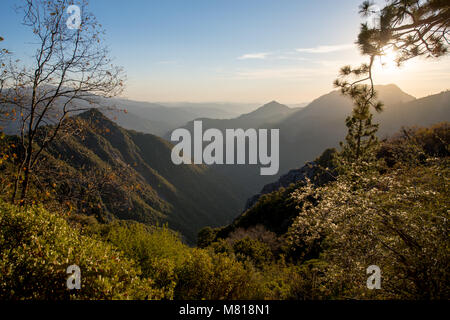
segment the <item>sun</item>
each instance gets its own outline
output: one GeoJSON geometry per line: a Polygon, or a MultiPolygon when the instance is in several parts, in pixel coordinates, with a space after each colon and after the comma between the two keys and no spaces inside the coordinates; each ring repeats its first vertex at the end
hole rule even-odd
{"type": "Polygon", "coordinates": [[[376,62],[376,69],[380,72],[386,73],[390,73],[394,72],[398,70],[398,67],[396,62],[397,54],[392,48],[387,48],[389,49],[384,50],[384,54],[381,56],[379,56],[376,62]]]}

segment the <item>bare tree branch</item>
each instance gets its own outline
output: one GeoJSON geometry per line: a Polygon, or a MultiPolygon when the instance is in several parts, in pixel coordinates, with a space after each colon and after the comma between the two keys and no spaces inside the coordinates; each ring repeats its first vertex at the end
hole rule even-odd
{"type": "MultiPolygon", "coordinates": [[[[102,38],[104,32],[92,14],[88,12],[87,1],[81,0],[77,4],[81,12],[79,28],[74,30],[68,28],[66,24],[68,17],[66,10],[74,2],[67,0],[50,1],[38,0],[28,0],[20,9],[23,14],[23,24],[29,26],[39,43],[34,55],[34,65],[22,65],[17,61],[8,63],[6,77],[0,78],[1,97],[0,104],[2,110],[12,110],[21,116],[15,119],[20,122],[20,137],[24,159],[19,161],[16,180],[21,182],[21,200],[25,199],[30,177],[43,152],[65,126],[70,115],[87,109],[97,103],[100,97],[108,98],[120,94],[123,88],[123,70],[112,65],[102,38]],[[52,126],[51,130],[41,130],[42,126],[52,126]]],[[[13,202],[16,197],[15,192],[12,196],[13,202]]]]}

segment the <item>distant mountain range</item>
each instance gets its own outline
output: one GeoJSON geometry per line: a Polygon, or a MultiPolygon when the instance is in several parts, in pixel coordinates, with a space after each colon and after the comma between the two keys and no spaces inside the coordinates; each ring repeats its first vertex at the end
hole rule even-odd
{"type": "MultiPolygon", "coordinates": [[[[202,120],[204,128],[215,128],[223,130],[234,128],[259,128],[265,126],[270,126],[283,120],[300,109],[292,109],[275,101],[272,101],[251,112],[232,119],[213,119],[205,117],[195,119],[196,120],[202,120]]],[[[182,127],[192,131],[194,119],[182,127]]],[[[168,141],[170,139],[171,132],[169,132],[164,136],[168,141]]]]}
{"type": "Polygon", "coordinates": [[[159,104],[168,107],[174,107],[194,109],[211,108],[216,110],[220,110],[225,111],[229,113],[233,113],[235,117],[236,116],[256,110],[257,108],[261,106],[261,103],[248,103],[226,102],[156,102],[159,104]]]}
{"type": "MultiPolygon", "coordinates": [[[[305,107],[293,109],[273,101],[250,113],[231,119],[215,119],[201,118],[204,130],[211,128],[223,129],[230,128],[278,128],[280,132],[280,168],[278,176],[259,176],[259,165],[220,165],[213,167],[242,186],[245,190],[247,197],[258,192],[264,185],[273,181],[291,169],[302,167],[305,162],[312,160],[320,154],[324,149],[338,146],[339,142],[344,140],[346,134],[345,119],[351,112],[352,104],[349,98],[343,96],[336,90],[318,98],[305,107]]],[[[415,125],[426,126],[443,121],[450,121],[450,92],[444,92],[417,100],[394,85],[375,86],[381,101],[385,102],[385,107],[383,112],[374,116],[375,122],[380,123],[380,129],[378,135],[382,138],[397,131],[403,126],[411,126],[415,125]]],[[[192,130],[193,120],[183,127],[192,130]]],[[[170,137],[169,133],[166,138],[170,137]]]]}
{"type": "Polygon", "coordinates": [[[57,161],[58,171],[62,173],[55,180],[61,188],[60,192],[71,200],[77,197],[70,194],[87,186],[81,182],[93,175],[101,173],[101,178],[95,178],[92,184],[111,176],[111,180],[98,190],[99,196],[94,200],[102,211],[101,216],[135,220],[153,225],[167,223],[171,229],[180,231],[188,242],[194,243],[199,229],[206,225],[219,226],[230,222],[242,210],[245,199],[240,187],[210,168],[202,165],[182,166],[175,166],[170,158],[172,144],[159,137],[152,135],[124,129],[105,117],[102,113],[94,108],[77,116],[84,134],[71,136],[56,141],[50,145],[48,155],[57,161]],[[63,183],[67,178],[71,182],[63,183]]]}
{"type": "Polygon", "coordinates": [[[123,99],[112,99],[104,102],[108,105],[114,105],[117,109],[126,111],[119,111],[115,110],[105,112],[105,115],[116,122],[124,128],[152,134],[160,136],[165,136],[167,132],[179,127],[196,118],[205,117],[223,119],[236,117],[239,113],[222,108],[217,108],[217,105],[201,105],[189,104],[169,107],[154,103],[142,102],[123,99]]]}
{"type": "MultiPolygon", "coordinates": [[[[246,110],[254,110],[259,106],[255,104],[223,103],[168,103],[168,105],[163,105],[155,103],[136,101],[118,98],[106,99],[98,96],[92,95],[92,99],[96,102],[92,104],[82,100],[77,101],[77,108],[89,109],[93,107],[100,107],[106,116],[124,128],[152,134],[159,136],[165,136],[169,131],[182,126],[194,119],[204,117],[219,119],[228,119],[236,117],[240,115],[246,110]]],[[[20,122],[7,121],[0,124],[4,132],[10,134],[16,134],[19,132],[20,122]]],[[[61,97],[55,105],[56,109],[59,105],[63,105],[67,98],[61,97]]]]}
{"type": "MultiPolygon", "coordinates": [[[[305,162],[314,160],[327,148],[337,147],[346,135],[345,119],[352,111],[352,102],[337,91],[333,91],[316,99],[305,107],[292,108],[274,101],[241,115],[207,106],[167,106],[126,100],[107,100],[120,109],[126,109],[128,113],[113,111],[99,111],[93,109],[77,116],[87,127],[84,137],[75,136],[56,141],[49,150],[49,155],[58,161],[65,171],[64,177],[79,174],[85,171],[100,171],[111,170],[118,181],[107,190],[101,190],[98,203],[103,205],[107,216],[144,222],[149,224],[168,223],[170,228],[180,231],[190,243],[194,243],[198,230],[205,226],[218,226],[227,224],[242,212],[247,199],[258,193],[264,185],[274,182],[290,170],[303,167],[305,162]],[[171,151],[173,144],[169,142],[171,129],[182,127],[192,130],[194,119],[202,119],[204,131],[209,128],[225,129],[272,128],[280,130],[280,169],[277,176],[260,176],[260,165],[174,165],[171,160],[171,151]]],[[[444,121],[450,121],[450,91],[418,99],[404,92],[395,85],[376,86],[380,98],[385,104],[385,110],[373,118],[380,124],[379,136],[383,138],[398,131],[402,126],[427,126],[444,121]]]]}

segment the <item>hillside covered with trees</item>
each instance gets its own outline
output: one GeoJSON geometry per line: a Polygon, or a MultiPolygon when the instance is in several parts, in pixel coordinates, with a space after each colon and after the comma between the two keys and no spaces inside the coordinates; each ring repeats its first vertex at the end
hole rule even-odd
{"type": "MultiPolygon", "coordinates": [[[[29,206],[11,205],[1,200],[1,283],[2,299],[30,298],[39,299],[108,299],[112,298],[131,299],[365,299],[413,299],[448,298],[448,261],[449,151],[450,129],[448,123],[432,127],[407,130],[381,143],[372,162],[356,167],[333,167],[334,178],[316,187],[313,179],[267,194],[230,226],[217,229],[205,228],[199,233],[198,248],[187,247],[177,234],[165,227],[154,227],[137,222],[116,220],[101,224],[97,219],[76,217],[70,209],[52,211],[40,205],[29,206]],[[83,268],[83,291],[72,293],[65,289],[65,269],[73,262],[83,268]],[[383,271],[383,290],[369,291],[366,287],[365,266],[376,263],[383,271]]],[[[334,153],[336,160],[342,160],[340,153],[334,153]]]]}
{"type": "MultiPolygon", "coordinates": [[[[205,225],[219,226],[230,222],[241,208],[244,199],[239,194],[239,188],[226,178],[204,166],[175,166],[170,159],[171,144],[161,138],[151,135],[123,129],[107,118],[98,109],[92,109],[69,119],[65,125],[77,127],[77,134],[67,134],[49,144],[35,170],[38,174],[31,181],[27,203],[57,203],[72,211],[74,215],[90,215],[99,221],[106,222],[115,219],[132,220],[154,225],[168,223],[169,227],[182,233],[189,243],[194,243],[198,230],[205,225]]],[[[6,161],[3,165],[2,176],[2,198],[10,201],[14,193],[15,169],[21,156],[20,140],[13,136],[5,136],[1,143],[6,161]]],[[[43,137],[54,127],[40,127],[40,133],[43,137]]]]}
{"type": "MultiPolygon", "coordinates": [[[[15,134],[0,133],[0,300],[180,299],[185,300],[331,300],[450,299],[450,239],[449,235],[450,191],[450,133],[448,91],[416,100],[394,85],[376,87],[374,63],[390,49],[396,49],[398,65],[419,56],[437,59],[448,53],[449,5],[444,1],[388,1],[380,12],[376,25],[362,24],[356,43],[366,62],[358,66],[343,66],[333,85],[339,90],[321,97],[303,109],[295,110],[274,102],[234,119],[210,120],[223,129],[237,121],[239,125],[283,125],[291,136],[279,142],[288,147],[281,156],[289,155],[279,181],[273,181],[245,203],[250,188],[241,181],[251,182],[251,173],[240,174],[237,181],[229,171],[199,165],[177,166],[170,159],[172,144],[160,137],[123,128],[113,121],[104,102],[121,94],[124,84],[123,70],[113,64],[104,43],[104,31],[83,1],[79,28],[67,29],[65,10],[72,1],[29,1],[21,8],[25,25],[29,27],[38,43],[32,60],[23,62],[8,58],[13,54],[6,49],[0,50],[0,121],[15,125],[15,134]],[[77,290],[69,290],[67,269],[74,266],[81,271],[81,284],[77,290]],[[296,157],[305,146],[301,143],[308,132],[317,140],[309,150],[310,162],[296,157]],[[368,270],[380,270],[380,281],[371,288],[368,270]],[[394,101],[387,111],[384,98],[394,101]],[[292,168],[305,163],[301,169],[292,168]]],[[[373,3],[366,1],[359,8],[363,16],[371,12],[373,3]]],[[[136,119],[147,132],[152,123],[144,119],[136,119]]]]}

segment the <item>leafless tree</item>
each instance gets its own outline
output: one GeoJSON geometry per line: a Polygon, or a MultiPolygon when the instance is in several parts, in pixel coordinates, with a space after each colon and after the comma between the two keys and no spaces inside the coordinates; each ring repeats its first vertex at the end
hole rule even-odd
{"type": "Polygon", "coordinates": [[[75,5],[79,8],[79,21],[71,20],[73,17],[70,6],[74,5],[73,1],[65,0],[29,0],[19,9],[23,16],[23,24],[29,27],[37,40],[32,62],[27,64],[12,60],[6,67],[6,76],[2,84],[4,88],[0,106],[11,115],[11,121],[16,121],[19,126],[22,157],[18,163],[12,198],[13,203],[19,191],[21,202],[25,199],[33,169],[47,147],[63,131],[70,115],[92,107],[92,105],[98,103],[100,98],[108,98],[120,94],[123,87],[123,76],[122,69],[114,66],[108,56],[108,51],[103,42],[104,31],[93,15],[87,11],[87,2],[83,0],[75,5]]]}
{"type": "MultiPolygon", "coordinates": [[[[9,53],[7,49],[3,48],[0,47],[0,101],[2,101],[3,97],[2,92],[3,94],[3,90],[7,77],[8,77],[6,67],[6,63],[5,65],[6,58],[9,53]]],[[[3,113],[1,108],[0,110],[0,119],[4,118],[3,117],[3,113]]],[[[0,44],[4,39],[4,38],[0,36],[0,44]]]]}

